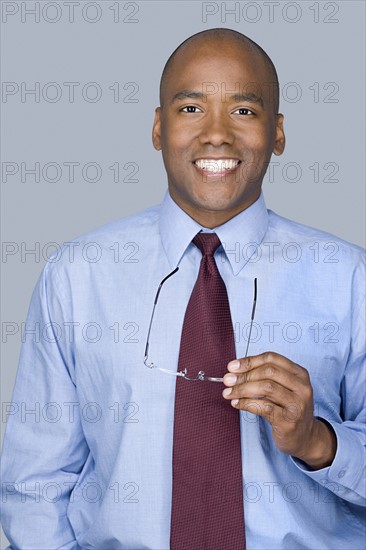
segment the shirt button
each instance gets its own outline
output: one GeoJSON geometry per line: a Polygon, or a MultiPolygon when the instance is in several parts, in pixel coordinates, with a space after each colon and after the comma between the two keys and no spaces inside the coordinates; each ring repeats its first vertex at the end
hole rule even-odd
{"type": "Polygon", "coordinates": [[[346,475],[346,470],[341,470],[338,474],[338,478],[340,478],[344,477],[345,473],[346,475]]]}

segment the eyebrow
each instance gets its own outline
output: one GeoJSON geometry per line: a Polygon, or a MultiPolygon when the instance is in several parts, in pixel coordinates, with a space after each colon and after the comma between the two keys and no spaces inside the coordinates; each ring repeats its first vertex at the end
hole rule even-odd
{"type": "MultiPolygon", "coordinates": [[[[207,97],[207,95],[213,95],[211,94],[206,94],[193,90],[183,90],[176,93],[171,100],[171,104],[182,99],[198,99],[205,100],[207,97]]],[[[264,108],[264,103],[262,98],[254,94],[248,93],[237,93],[228,97],[233,101],[238,102],[247,102],[257,104],[264,108]]],[[[227,93],[224,94],[227,96],[227,93]]]]}

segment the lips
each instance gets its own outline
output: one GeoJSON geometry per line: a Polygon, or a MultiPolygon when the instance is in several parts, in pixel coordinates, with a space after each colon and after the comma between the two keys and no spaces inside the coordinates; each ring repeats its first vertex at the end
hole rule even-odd
{"type": "Polygon", "coordinates": [[[236,167],[240,162],[238,159],[220,158],[215,159],[209,158],[205,158],[201,159],[196,159],[193,163],[201,169],[207,171],[216,172],[220,172],[224,170],[230,170],[236,167]]]}
{"type": "Polygon", "coordinates": [[[208,175],[221,175],[234,170],[238,167],[241,162],[239,159],[233,158],[198,158],[193,163],[198,169],[208,175]]]}

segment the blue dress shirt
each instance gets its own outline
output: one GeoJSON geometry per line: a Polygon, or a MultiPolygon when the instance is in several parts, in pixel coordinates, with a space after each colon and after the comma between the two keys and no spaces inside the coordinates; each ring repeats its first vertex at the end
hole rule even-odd
{"type": "MultiPolygon", "coordinates": [[[[12,403],[6,405],[7,426],[3,451],[2,477],[4,530],[13,549],[143,549],[168,550],[170,530],[175,377],[143,365],[145,343],[155,294],[162,279],[178,265],[180,270],[166,281],[159,296],[150,338],[149,358],[160,367],[176,371],[184,313],[200,267],[201,253],[190,241],[202,228],[174,202],[167,191],[162,204],[109,224],[68,244],[48,262],[32,295],[12,403]]],[[[249,350],[250,356],[273,350],[308,369],[314,393],[315,415],[331,423],[337,438],[337,452],[331,467],[313,471],[300,461],[277,450],[268,421],[245,411],[240,412],[245,517],[247,549],[364,549],[365,539],[365,409],[364,337],[365,333],[364,256],[362,249],[326,233],[289,221],[266,209],[263,194],[254,204],[215,230],[222,243],[214,256],[227,288],[235,335],[237,358],[245,355],[253,297],[253,279],[258,278],[258,302],[249,350]]]]}

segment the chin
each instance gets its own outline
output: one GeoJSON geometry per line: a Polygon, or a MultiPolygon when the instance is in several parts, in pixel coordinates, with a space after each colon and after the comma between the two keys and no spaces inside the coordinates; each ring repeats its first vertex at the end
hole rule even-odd
{"type": "Polygon", "coordinates": [[[260,192],[256,191],[248,195],[237,197],[229,196],[218,193],[216,196],[203,196],[195,197],[194,205],[198,208],[217,212],[222,211],[232,212],[234,211],[239,212],[254,203],[259,198],[260,192]]]}
{"type": "Polygon", "coordinates": [[[238,206],[237,204],[232,202],[229,200],[222,199],[216,198],[218,199],[206,199],[200,200],[195,202],[195,207],[201,209],[209,211],[229,211],[233,209],[238,206]]]}

